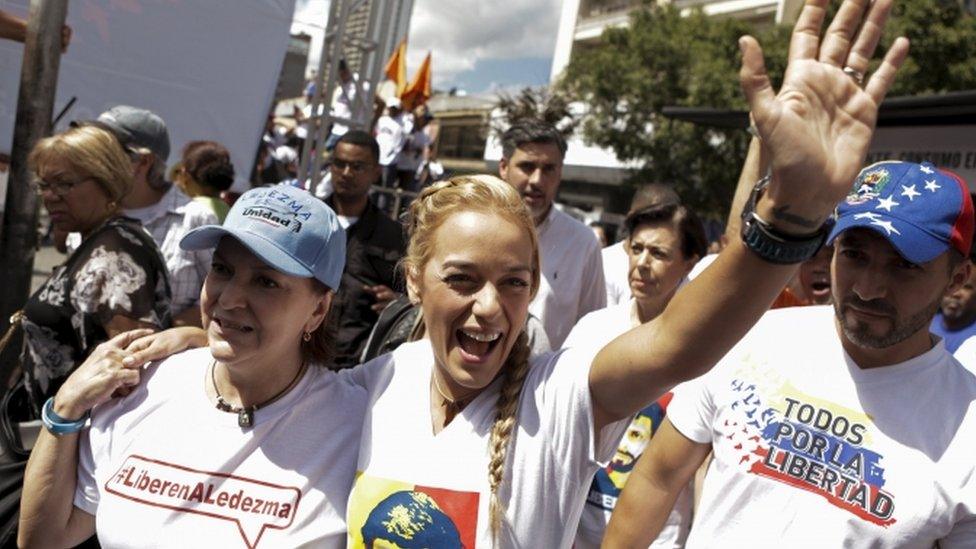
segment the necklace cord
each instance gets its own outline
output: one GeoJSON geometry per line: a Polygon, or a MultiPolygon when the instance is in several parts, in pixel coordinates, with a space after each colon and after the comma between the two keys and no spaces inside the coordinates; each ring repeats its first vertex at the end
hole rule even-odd
{"type": "Polygon", "coordinates": [[[267,400],[250,406],[234,406],[227,402],[222,396],[217,386],[215,377],[216,361],[213,359],[210,370],[212,386],[216,396],[217,401],[216,408],[221,411],[238,414],[239,419],[239,423],[242,427],[249,426],[253,423],[253,414],[258,410],[266,407],[278,400],[292,389],[298,382],[307,368],[307,362],[303,360],[301,365],[295,376],[287,386],[267,400]]]}

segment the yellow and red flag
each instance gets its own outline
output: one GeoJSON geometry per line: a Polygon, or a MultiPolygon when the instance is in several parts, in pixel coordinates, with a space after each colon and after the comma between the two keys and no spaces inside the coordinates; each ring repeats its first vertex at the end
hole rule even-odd
{"type": "Polygon", "coordinates": [[[412,110],[418,106],[425,104],[431,96],[432,91],[431,53],[428,53],[419,70],[401,95],[401,101],[405,110],[412,110]]]}
{"type": "Polygon", "coordinates": [[[406,66],[407,41],[403,40],[394,51],[388,61],[385,67],[385,74],[387,78],[395,83],[397,97],[402,96],[407,85],[406,66]]]}

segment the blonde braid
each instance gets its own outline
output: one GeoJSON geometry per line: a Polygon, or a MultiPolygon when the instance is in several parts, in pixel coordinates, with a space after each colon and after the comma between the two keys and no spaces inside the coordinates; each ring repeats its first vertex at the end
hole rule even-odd
{"type": "MultiPolygon", "coordinates": [[[[468,211],[481,211],[510,221],[522,228],[529,237],[532,254],[532,266],[530,299],[535,297],[541,284],[541,274],[538,238],[531,214],[517,191],[510,185],[491,175],[459,176],[436,183],[424,189],[411,205],[408,223],[410,238],[403,264],[408,280],[419,281],[424,268],[433,253],[433,237],[438,227],[453,214],[468,211]]],[[[517,338],[502,369],[504,377],[496,405],[496,417],[491,429],[489,444],[489,520],[493,538],[497,538],[504,519],[504,506],[501,502],[498,493],[504,479],[506,456],[517,421],[517,411],[524,381],[529,368],[530,347],[524,329],[517,338]]],[[[425,328],[422,313],[414,327],[411,339],[422,337],[425,328]]]]}
{"type": "Polygon", "coordinates": [[[510,353],[505,366],[505,376],[496,405],[496,417],[491,429],[489,444],[490,458],[488,470],[490,491],[489,510],[489,520],[493,538],[497,538],[504,516],[504,506],[500,500],[498,493],[504,477],[505,464],[512,433],[516,423],[518,406],[525,378],[529,368],[529,358],[530,350],[526,333],[524,329],[519,335],[510,353]]]}

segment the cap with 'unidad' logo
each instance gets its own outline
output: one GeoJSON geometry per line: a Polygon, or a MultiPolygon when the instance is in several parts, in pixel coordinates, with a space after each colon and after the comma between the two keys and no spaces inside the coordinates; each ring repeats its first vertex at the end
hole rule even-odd
{"type": "Polygon", "coordinates": [[[252,189],[241,195],[229,212],[223,225],[210,225],[196,228],[187,233],[179,244],[184,250],[198,250],[216,247],[222,237],[232,236],[268,265],[286,274],[317,279],[332,289],[337,289],[344,268],[346,237],[333,210],[323,202],[304,190],[285,185],[252,189]]]}

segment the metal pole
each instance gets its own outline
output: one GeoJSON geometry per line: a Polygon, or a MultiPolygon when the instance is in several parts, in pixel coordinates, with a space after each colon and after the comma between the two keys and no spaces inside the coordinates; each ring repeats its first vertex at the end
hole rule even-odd
{"type": "Polygon", "coordinates": [[[321,53],[310,115],[306,122],[307,132],[298,173],[299,181],[303,182],[310,180],[309,191],[313,193],[319,181],[321,157],[328,129],[333,121],[331,114],[331,99],[338,82],[338,61],[344,57],[343,42],[346,30],[346,23],[350,13],[364,0],[338,0],[338,4],[329,10],[337,16],[335,21],[329,19],[321,53]],[[317,167],[314,156],[319,159],[317,167]],[[320,108],[323,112],[319,115],[320,108]]]}
{"type": "Polygon", "coordinates": [[[369,129],[373,118],[373,104],[385,60],[402,38],[397,22],[408,24],[413,0],[354,0],[332,0],[316,83],[316,91],[312,100],[312,114],[306,122],[307,134],[298,175],[300,181],[310,180],[310,190],[314,190],[320,180],[323,148],[331,123],[338,122],[355,129],[369,129]],[[361,57],[360,69],[354,85],[356,89],[355,99],[350,106],[352,112],[349,118],[335,117],[331,111],[332,94],[338,85],[338,62],[347,57],[347,53],[359,53],[361,57]],[[354,13],[361,13],[361,9],[368,9],[366,31],[361,37],[358,29],[350,30],[349,20],[354,13]],[[317,115],[320,104],[323,111],[322,116],[317,115]],[[394,18],[394,12],[401,15],[394,18]]]}
{"type": "MultiPolygon", "coordinates": [[[[22,308],[28,298],[37,242],[38,198],[31,188],[26,158],[36,142],[51,132],[61,48],[61,30],[65,21],[67,10],[67,0],[31,0],[29,10],[11,156],[11,165],[0,242],[0,283],[3,287],[0,297],[0,332],[7,329],[11,314],[22,308]]],[[[0,356],[0,379],[6,379],[19,358],[21,338],[17,337],[9,343],[0,356]]]]}

